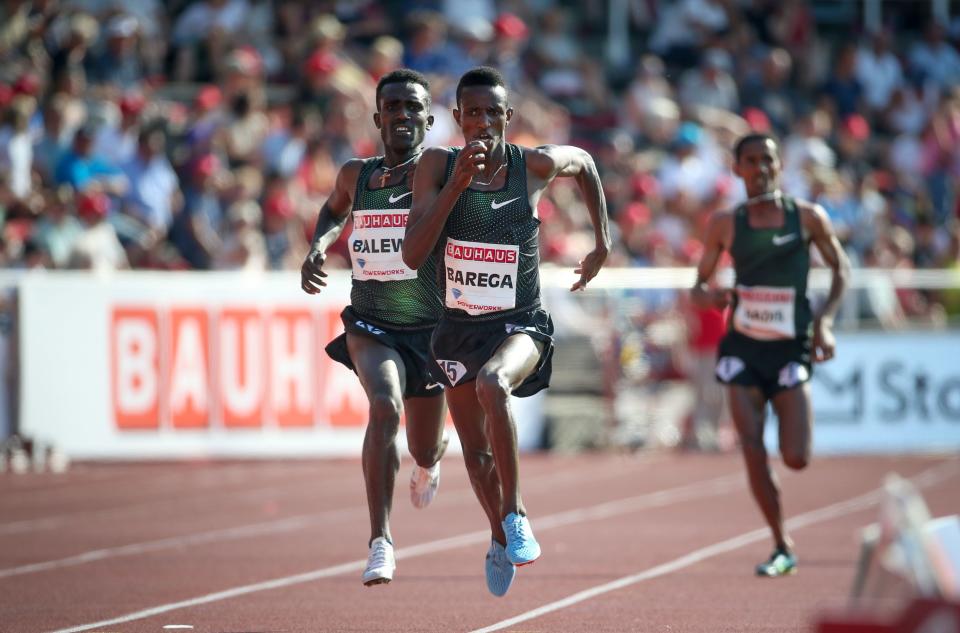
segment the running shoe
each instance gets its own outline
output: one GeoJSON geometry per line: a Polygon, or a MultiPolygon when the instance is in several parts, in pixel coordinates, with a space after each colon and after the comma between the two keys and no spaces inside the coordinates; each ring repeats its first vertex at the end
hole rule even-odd
{"type": "Polygon", "coordinates": [[[392,580],[396,565],[393,545],[385,537],[378,537],[371,542],[368,558],[367,566],[362,576],[362,581],[365,586],[370,586],[388,583],[392,580]]]}
{"type": "Polygon", "coordinates": [[[436,463],[427,469],[415,464],[410,481],[410,496],[412,505],[416,508],[421,509],[430,505],[437,493],[440,477],[440,460],[445,452],[449,442],[449,433],[444,432],[441,449],[436,463]]]}
{"type": "Polygon", "coordinates": [[[485,566],[485,571],[487,587],[491,594],[498,597],[505,595],[509,589],[516,574],[516,568],[507,557],[504,546],[492,539],[490,547],[486,555],[485,566]]]}
{"type": "Polygon", "coordinates": [[[773,552],[768,560],[760,564],[756,568],[756,575],[763,577],[779,577],[796,573],[797,569],[797,558],[793,553],[778,547],[773,552]]]}
{"type": "Polygon", "coordinates": [[[532,563],[541,555],[541,549],[533,534],[530,524],[526,516],[510,513],[502,522],[507,541],[506,552],[508,559],[515,565],[520,566],[532,563]]]}

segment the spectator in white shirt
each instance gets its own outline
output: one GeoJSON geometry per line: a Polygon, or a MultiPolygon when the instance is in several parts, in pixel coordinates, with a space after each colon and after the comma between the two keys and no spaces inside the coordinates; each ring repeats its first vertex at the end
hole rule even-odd
{"type": "Polygon", "coordinates": [[[174,214],[182,203],[178,179],[165,154],[166,135],[163,129],[158,124],[143,129],[139,135],[136,155],[122,167],[130,182],[130,188],[124,199],[124,208],[128,213],[159,234],[161,238],[166,235],[172,223],[174,214]]]}
{"type": "Polygon", "coordinates": [[[891,51],[889,45],[890,35],[884,31],[878,31],[871,35],[869,45],[860,47],[857,52],[855,66],[855,75],[864,89],[864,98],[867,105],[875,112],[881,111],[887,107],[894,92],[903,85],[904,79],[901,65],[899,59],[891,51]]]}
{"type": "Polygon", "coordinates": [[[910,63],[911,71],[931,80],[942,90],[960,84],[960,54],[944,39],[944,27],[935,21],[931,21],[927,26],[924,32],[923,40],[915,44],[910,53],[910,63]]]}
{"type": "Polygon", "coordinates": [[[84,226],[84,231],[76,238],[69,260],[70,269],[87,269],[99,272],[129,268],[126,254],[114,228],[106,219],[110,203],[108,197],[100,191],[88,190],[76,195],[77,214],[84,226]]]}

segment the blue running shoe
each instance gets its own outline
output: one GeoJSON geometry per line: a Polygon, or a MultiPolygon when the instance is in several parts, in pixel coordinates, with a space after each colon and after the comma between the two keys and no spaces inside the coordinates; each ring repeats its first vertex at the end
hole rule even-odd
{"type": "Polygon", "coordinates": [[[510,587],[515,576],[516,568],[507,558],[504,546],[492,539],[491,545],[486,555],[485,566],[486,581],[488,590],[495,596],[500,597],[506,594],[510,587]]]}
{"type": "Polygon", "coordinates": [[[510,512],[502,522],[507,541],[506,554],[511,563],[520,566],[532,563],[541,555],[541,549],[533,534],[527,517],[510,512]]]}

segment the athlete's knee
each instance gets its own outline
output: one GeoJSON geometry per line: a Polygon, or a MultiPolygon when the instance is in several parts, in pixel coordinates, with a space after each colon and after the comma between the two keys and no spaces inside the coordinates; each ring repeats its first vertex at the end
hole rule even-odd
{"type": "Polygon", "coordinates": [[[410,444],[408,447],[411,455],[418,465],[425,467],[431,466],[439,461],[441,454],[441,445],[436,445],[424,447],[416,446],[410,444]]]}
{"type": "Polygon", "coordinates": [[[477,395],[480,402],[484,409],[489,409],[496,406],[500,406],[507,401],[510,394],[510,388],[509,383],[505,376],[495,371],[488,370],[484,368],[478,374],[476,378],[476,385],[477,395]]]}
{"type": "Polygon", "coordinates": [[[465,466],[471,479],[474,480],[485,477],[494,466],[494,459],[491,449],[464,449],[463,455],[465,466]]]}
{"type": "Polygon", "coordinates": [[[375,394],[371,399],[369,408],[370,424],[385,433],[396,434],[399,425],[402,409],[402,401],[387,394],[375,394]]]}

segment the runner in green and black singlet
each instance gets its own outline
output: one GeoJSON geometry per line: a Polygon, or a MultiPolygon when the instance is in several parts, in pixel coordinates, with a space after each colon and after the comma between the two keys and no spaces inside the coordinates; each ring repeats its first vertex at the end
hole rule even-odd
{"type": "MultiPolygon", "coordinates": [[[[455,318],[470,315],[480,319],[499,318],[537,308],[540,304],[539,257],[539,221],[530,205],[527,188],[526,165],[522,149],[518,145],[506,144],[505,184],[499,189],[487,191],[469,188],[462,192],[448,217],[434,254],[440,264],[439,284],[448,315],[455,318]]],[[[447,180],[452,176],[455,162],[462,148],[451,148],[447,161],[447,180]]]]}
{"type": "Polygon", "coordinates": [[[348,241],[353,269],[353,281],[351,289],[351,308],[359,315],[385,325],[434,327],[442,311],[437,284],[434,256],[430,258],[416,271],[410,269],[402,262],[401,247],[412,196],[410,184],[406,178],[391,186],[371,188],[369,184],[375,172],[382,171],[383,156],[364,160],[358,177],[352,212],[353,232],[348,241]]]}
{"type": "Polygon", "coordinates": [[[439,460],[446,448],[444,398],[442,388],[426,373],[431,334],[442,311],[431,259],[420,272],[404,265],[401,247],[411,204],[413,175],[422,153],[425,133],[431,125],[429,83],[420,73],[403,69],[385,75],[377,85],[375,122],[384,145],[384,157],[349,160],[338,173],[335,188],[318,215],[313,244],[300,272],[302,290],[315,295],[326,285],[323,266],[327,249],[337,240],[351,214],[354,225],[349,240],[353,273],[351,304],[341,314],[345,332],[326,347],[327,354],[356,372],[369,400],[369,421],[361,452],[370,520],[368,563],[361,580],[367,586],[391,582],[395,564],[389,518],[399,457],[396,440],[401,415],[405,415],[408,447],[416,463],[410,482],[411,502],[418,508],[430,504],[439,483],[439,460]]]}
{"type": "Polygon", "coordinates": [[[728,398],[745,460],[753,494],[771,530],[775,546],[772,556],[755,568],[758,575],[772,577],[795,573],[797,562],[792,543],[784,527],[779,490],[769,465],[763,437],[766,403],[771,403],[779,422],[779,447],[785,466],[803,470],[810,460],[813,417],[808,383],[813,363],[831,359],[836,345],[831,326],[849,275],[849,265],[824,209],[812,203],[783,196],[779,189],[780,161],[777,143],[769,136],[754,133],[739,140],[734,148],[735,172],[744,181],[749,199],[735,210],[716,213],[710,219],[692,298],[702,307],[732,307],[729,330],[719,345],[716,377],[728,386],[728,398]],[[829,295],[814,315],[806,295],[810,265],[809,245],[814,244],[833,273],[829,295]],[[724,250],[729,252],[734,263],[735,289],[720,289],[709,284],[724,250]]]}
{"type": "Polygon", "coordinates": [[[750,225],[747,205],[742,205],[734,212],[734,229],[733,242],[729,250],[734,263],[736,294],[734,317],[730,322],[731,328],[758,340],[773,340],[785,338],[809,338],[811,334],[812,316],[807,291],[807,282],[810,266],[809,242],[801,222],[798,206],[794,198],[784,197],[782,203],[784,221],[781,227],[755,228],[750,225]]]}
{"type": "Polygon", "coordinates": [[[595,164],[587,152],[571,146],[522,147],[504,142],[505,129],[512,116],[503,79],[495,69],[483,67],[465,73],[457,86],[457,109],[453,112],[466,142],[463,148],[435,148],[425,151],[414,185],[414,200],[403,245],[404,260],[413,268],[421,267],[430,253],[435,253],[444,312],[430,342],[436,378],[448,385],[447,398],[473,486],[490,522],[492,538],[484,563],[488,590],[496,596],[504,596],[514,579],[515,567],[533,562],[542,551],[533,535],[519,491],[519,465],[515,426],[508,396],[530,396],[549,385],[553,326],[549,315],[540,306],[537,202],[544,190],[555,177],[576,177],[590,215],[597,243],[575,271],[580,277],[570,290],[582,289],[598,272],[610,249],[605,202],[595,164]]]}

